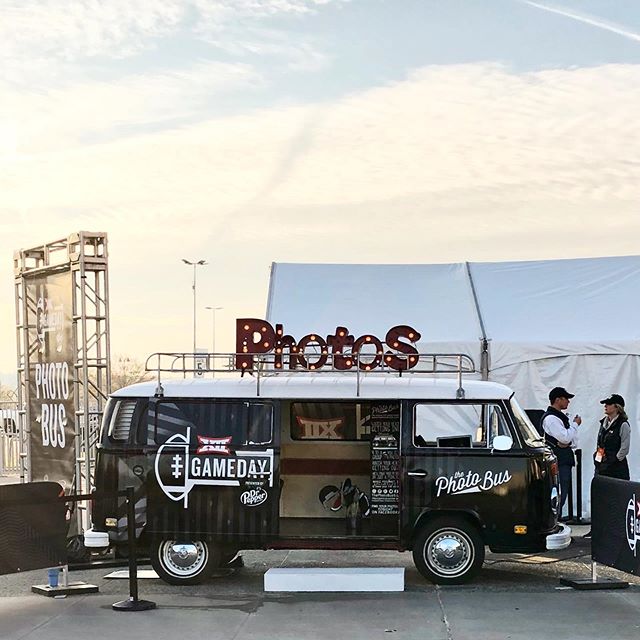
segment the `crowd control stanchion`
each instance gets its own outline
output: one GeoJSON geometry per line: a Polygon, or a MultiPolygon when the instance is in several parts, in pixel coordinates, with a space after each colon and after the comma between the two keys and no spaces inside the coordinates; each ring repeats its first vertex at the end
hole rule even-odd
{"type": "Polygon", "coordinates": [[[134,491],[133,487],[127,487],[126,491],[127,509],[128,552],[129,564],[129,580],[130,594],[129,599],[117,602],[112,605],[112,608],[117,611],[141,611],[150,610],[156,608],[156,603],[148,600],[139,600],[138,595],[137,568],[136,552],[135,529],[135,514],[134,491]]]}
{"type": "Polygon", "coordinates": [[[568,505],[567,522],[572,522],[574,519],[574,509],[573,490],[574,486],[573,477],[573,468],[572,472],[569,478],[568,505]]]}
{"type": "Polygon", "coordinates": [[[574,484],[573,472],[571,478],[571,489],[568,496],[568,515],[567,524],[579,525],[583,524],[582,511],[582,492],[583,488],[582,481],[582,450],[578,448],[575,452],[576,464],[574,468],[576,477],[574,484]],[[573,487],[576,486],[575,497],[575,501],[576,509],[574,514],[574,508],[573,487]]]}
{"type": "Polygon", "coordinates": [[[576,494],[577,508],[576,521],[577,525],[582,523],[582,450],[577,448],[576,453],[576,483],[577,487],[576,494]]]}

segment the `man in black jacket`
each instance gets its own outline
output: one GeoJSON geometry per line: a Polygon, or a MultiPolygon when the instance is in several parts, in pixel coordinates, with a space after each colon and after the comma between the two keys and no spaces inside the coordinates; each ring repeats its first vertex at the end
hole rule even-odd
{"type": "Polygon", "coordinates": [[[570,400],[575,396],[562,387],[554,387],[549,394],[549,406],[543,416],[541,422],[547,444],[551,447],[558,460],[560,487],[560,502],[558,515],[561,516],[563,508],[571,487],[571,481],[572,467],[576,465],[573,449],[577,444],[578,427],[581,423],[580,415],[575,417],[572,424],[564,412],[568,408],[570,400]]]}

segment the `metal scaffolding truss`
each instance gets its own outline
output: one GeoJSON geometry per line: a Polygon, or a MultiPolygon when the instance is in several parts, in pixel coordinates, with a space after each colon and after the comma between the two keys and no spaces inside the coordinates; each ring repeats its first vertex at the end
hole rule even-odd
{"type": "MultiPolygon", "coordinates": [[[[72,271],[72,322],[74,351],[74,406],[76,419],[75,448],[75,491],[87,494],[93,487],[96,445],[103,411],[111,387],[107,234],[82,231],[63,239],[15,252],[14,259],[19,417],[22,468],[21,477],[23,481],[30,481],[29,423],[27,416],[29,401],[29,361],[38,348],[37,342],[29,339],[28,318],[34,318],[36,301],[28,297],[25,277],[51,274],[61,271],[72,271]]],[[[86,525],[86,509],[81,522],[86,525]]]]}

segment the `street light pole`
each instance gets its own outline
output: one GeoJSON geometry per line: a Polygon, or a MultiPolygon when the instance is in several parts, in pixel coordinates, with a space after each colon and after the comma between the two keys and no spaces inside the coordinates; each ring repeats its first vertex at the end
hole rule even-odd
{"type": "Polygon", "coordinates": [[[196,266],[203,266],[207,264],[206,260],[190,261],[183,258],[182,260],[185,264],[193,266],[193,282],[192,286],[193,292],[193,353],[195,356],[196,350],[196,283],[196,266]]]}
{"type": "MultiPolygon", "coordinates": [[[[220,306],[216,307],[210,306],[206,306],[205,308],[212,311],[212,353],[215,354],[216,350],[215,346],[216,342],[216,323],[215,319],[216,311],[224,309],[220,306]]],[[[215,355],[212,362],[214,371],[212,372],[212,376],[215,377],[215,355]]]]}

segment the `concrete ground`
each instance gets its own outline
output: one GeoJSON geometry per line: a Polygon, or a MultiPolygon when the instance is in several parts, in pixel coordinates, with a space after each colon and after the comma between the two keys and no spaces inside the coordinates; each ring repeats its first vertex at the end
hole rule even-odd
{"type": "MultiPolygon", "coordinates": [[[[640,579],[601,567],[600,574],[625,578],[633,583],[628,590],[581,592],[559,586],[559,576],[590,577],[589,541],[578,538],[567,550],[530,557],[488,555],[484,569],[472,584],[454,587],[436,587],[423,580],[414,567],[410,553],[384,552],[280,551],[244,552],[245,567],[196,587],[172,587],[156,579],[139,581],[140,597],[155,601],[159,607],[153,611],[134,613],[113,612],[110,604],[128,597],[128,581],[104,579],[110,568],[71,572],[71,578],[99,585],[100,594],[53,599],[29,593],[31,585],[46,582],[46,570],[0,577],[0,640],[104,637],[122,639],[206,638],[211,640],[314,639],[323,640],[398,639],[530,639],[551,636],[565,640],[613,637],[620,639],[640,638],[640,579]],[[267,568],[303,566],[405,566],[405,593],[300,594],[263,592],[263,575],[267,568]]],[[[573,528],[578,535],[587,528],[573,528]]]]}

